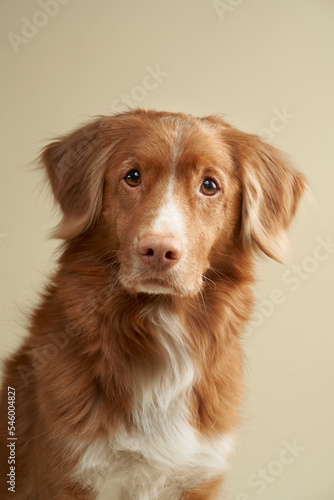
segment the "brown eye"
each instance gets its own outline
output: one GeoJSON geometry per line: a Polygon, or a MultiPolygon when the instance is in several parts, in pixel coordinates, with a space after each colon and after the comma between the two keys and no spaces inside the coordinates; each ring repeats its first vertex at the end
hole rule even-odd
{"type": "Polygon", "coordinates": [[[136,187],[140,185],[141,181],[141,175],[139,171],[137,170],[132,170],[126,175],[125,180],[125,181],[129,186],[134,187],[136,187]]]}
{"type": "Polygon", "coordinates": [[[216,185],[215,181],[209,178],[205,178],[201,185],[201,189],[200,190],[203,194],[207,196],[211,196],[215,194],[218,190],[217,183],[216,185]]]}

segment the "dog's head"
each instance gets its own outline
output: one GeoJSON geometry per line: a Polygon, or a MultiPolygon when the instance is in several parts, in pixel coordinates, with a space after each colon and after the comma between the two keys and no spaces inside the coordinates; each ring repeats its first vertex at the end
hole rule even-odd
{"type": "Polygon", "coordinates": [[[47,146],[42,154],[54,195],[63,212],[63,219],[56,236],[73,241],[77,238],[89,238],[98,231],[105,244],[115,255],[119,264],[119,281],[125,289],[132,293],[140,292],[185,295],[199,293],[211,268],[219,280],[228,276],[229,266],[258,249],[277,260],[281,259],[284,248],[285,233],[293,217],[306,185],[305,177],[290,166],[286,157],[274,147],[263,142],[259,137],[241,132],[216,117],[195,118],[189,115],[137,110],[112,117],[102,117],[47,146]]]}

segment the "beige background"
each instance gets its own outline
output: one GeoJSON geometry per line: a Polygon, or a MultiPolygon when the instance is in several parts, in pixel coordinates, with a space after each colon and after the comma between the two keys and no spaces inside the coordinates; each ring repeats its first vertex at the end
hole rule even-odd
{"type": "Polygon", "coordinates": [[[43,0],[2,0],[0,8],[1,26],[2,99],[1,128],[2,147],[0,201],[1,331],[0,344],[3,357],[15,348],[24,334],[24,319],[53,264],[52,254],[58,243],[46,238],[56,221],[49,195],[40,189],[41,175],[30,166],[41,147],[56,134],[65,132],[96,114],[107,114],[120,108],[118,102],[127,94],[134,105],[196,114],[223,113],[226,119],[248,132],[263,134],[293,157],[297,165],[309,178],[316,203],[302,210],[290,233],[291,252],[287,267],[264,259],[259,267],[258,302],[254,321],[245,338],[247,394],[237,450],[225,487],[226,498],[233,500],[332,500],[334,496],[334,403],[333,399],[334,351],[333,318],[334,248],[321,246],[321,241],[334,240],[333,207],[333,96],[334,2],[330,0],[223,0],[219,2],[188,0],[143,1],[71,0],[48,3],[49,15],[42,8],[43,0]],[[285,451],[287,444],[298,445],[294,455],[285,451]],[[153,70],[162,73],[154,79],[148,76],[153,70]],[[280,303],[272,303],[276,295],[280,303]]]}

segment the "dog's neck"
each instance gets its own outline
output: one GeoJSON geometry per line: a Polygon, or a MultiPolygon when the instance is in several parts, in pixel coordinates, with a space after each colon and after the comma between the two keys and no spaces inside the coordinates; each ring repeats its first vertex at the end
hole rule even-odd
{"type": "MultiPolygon", "coordinates": [[[[83,435],[114,429],[119,425],[131,427],[138,416],[146,408],[153,412],[155,402],[159,399],[160,408],[172,408],[172,400],[187,393],[188,400],[197,423],[205,433],[215,431],[215,414],[225,411],[226,405],[238,405],[240,393],[238,384],[242,375],[239,340],[244,324],[249,318],[252,306],[250,287],[251,279],[235,283],[231,279],[206,282],[200,295],[184,298],[168,295],[129,294],[117,282],[117,266],[106,265],[99,260],[95,260],[95,267],[85,265],[85,254],[76,259],[66,259],[66,253],[40,308],[33,319],[35,323],[48,318],[58,318],[57,332],[65,332],[69,346],[57,354],[57,363],[68,356],[68,363],[75,363],[79,366],[85,366],[85,372],[81,376],[94,382],[94,400],[87,405],[87,413],[80,431],[83,435]],[[214,404],[202,404],[216,384],[221,384],[221,398],[216,398],[214,404]],[[95,424],[92,432],[90,412],[96,414],[99,407],[104,418],[95,424]],[[210,365],[211,380],[208,379],[207,365],[210,365]],[[234,378],[229,374],[236,370],[240,373],[234,378]],[[235,351],[235,359],[230,353],[235,351]]],[[[49,339],[40,336],[32,342],[40,342],[42,348],[49,339]]],[[[40,376],[47,381],[47,374],[43,372],[40,376]]],[[[71,431],[76,433],[77,423],[71,431]]],[[[69,401],[68,414],[72,412],[69,401]]],[[[228,426],[226,419],[220,419],[228,426]]],[[[33,325],[32,335],[36,329],[33,325]]]]}

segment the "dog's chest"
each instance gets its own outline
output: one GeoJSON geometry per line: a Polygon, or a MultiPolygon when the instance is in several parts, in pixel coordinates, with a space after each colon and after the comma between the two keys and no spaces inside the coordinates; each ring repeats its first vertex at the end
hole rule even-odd
{"type": "Polygon", "coordinates": [[[185,488],[189,488],[220,473],[226,465],[226,459],[232,445],[231,436],[222,436],[213,440],[204,437],[193,427],[189,399],[196,377],[196,367],[190,350],[185,341],[185,333],[176,315],[162,313],[156,321],[160,341],[165,351],[165,362],[160,371],[152,376],[148,373],[138,373],[134,380],[135,394],[135,401],[132,413],[133,424],[130,430],[121,427],[111,435],[85,446],[79,443],[74,443],[75,448],[80,452],[81,458],[74,475],[78,479],[99,490],[105,481],[110,480],[123,484],[123,498],[135,500],[154,499],[178,500],[185,488]]]}
{"type": "Polygon", "coordinates": [[[114,490],[113,484],[122,485],[123,491],[122,499],[135,500],[179,500],[183,492],[221,473],[226,467],[227,459],[233,445],[233,437],[229,435],[219,437],[215,439],[209,439],[202,436],[191,426],[185,402],[181,397],[178,402],[174,402],[166,413],[155,409],[150,416],[146,415],[144,421],[135,426],[129,431],[120,428],[114,435],[99,441],[92,442],[85,450],[75,474],[76,478],[100,491],[107,480],[110,485],[110,492],[114,490]]]}

